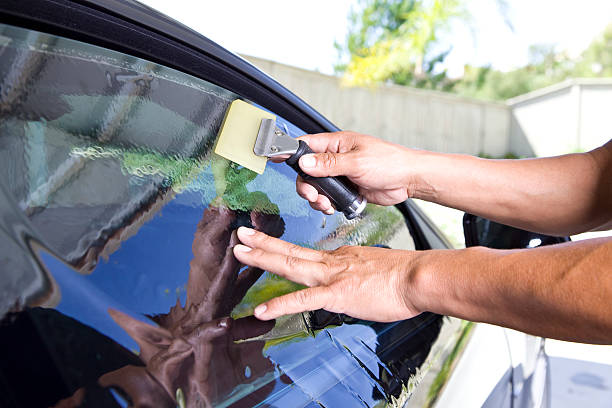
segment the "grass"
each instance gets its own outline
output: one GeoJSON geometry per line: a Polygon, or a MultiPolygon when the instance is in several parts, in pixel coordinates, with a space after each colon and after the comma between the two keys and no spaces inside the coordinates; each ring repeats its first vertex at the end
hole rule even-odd
{"type": "Polygon", "coordinates": [[[504,155],[500,156],[494,156],[487,154],[483,152],[479,152],[477,156],[481,158],[490,159],[518,159],[523,158],[511,152],[505,153],[504,155]]]}
{"type": "Polygon", "coordinates": [[[471,331],[475,325],[471,322],[463,321],[461,332],[452,350],[445,360],[439,372],[433,382],[428,392],[426,406],[427,408],[432,407],[439,396],[442,389],[447,382],[454,364],[464,348],[471,332],[471,331]]]}

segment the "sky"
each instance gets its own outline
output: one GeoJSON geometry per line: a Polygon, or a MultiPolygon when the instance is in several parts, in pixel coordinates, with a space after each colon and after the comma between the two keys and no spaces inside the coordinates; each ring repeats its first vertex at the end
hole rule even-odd
{"type": "MultiPolygon", "coordinates": [[[[233,52],[259,57],[311,70],[331,74],[338,55],[333,42],[344,43],[348,26],[347,17],[351,7],[356,7],[356,0],[316,0],[302,1],[280,0],[139,0],[206,36],[233,52]]],[[[533,44],[555,44],[558,50],[566,50],[572,55],[578,55],[612,20],[612,0],[507,0],[513,31],[503,20],[493,0],[467,0],[472,21],[454,23],[444,35],[441,47],[452,50],[444,63],[451,77],[461,76],[465,64],[478,66],[489,65],[501,70],[508,70],[527,64],[529,47],[533,44]]]]}

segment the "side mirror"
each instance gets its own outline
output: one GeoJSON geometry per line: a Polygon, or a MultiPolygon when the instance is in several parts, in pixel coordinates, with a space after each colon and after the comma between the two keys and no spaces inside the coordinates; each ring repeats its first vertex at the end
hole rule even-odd
{"type": "Polygon", "coordinates": [[[479,246],[500,249],[507,249],[530,248],[546,245],[550,245],[570,241],[570,237],[556,237],[523,230],[502,224],[477,216],[471,214],[465,213],[463,220],[463,224],[466,247],[479,246]]]}

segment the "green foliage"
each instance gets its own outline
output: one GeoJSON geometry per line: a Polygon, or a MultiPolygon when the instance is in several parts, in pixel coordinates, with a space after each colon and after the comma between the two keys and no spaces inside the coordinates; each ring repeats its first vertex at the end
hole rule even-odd
{"type": "Polygon", "coordinates": [[[158,176],[164,179],[163,184],[167,187],[171,187],[176,192],[181,192],[188,188],[197,177],[204,172],[210,162],[217,197],[216,205],[223,204],[233,210],[256,211],[268,214],[279,214],[279,209],[277,205],[271,202],[267,195],[260,191],[248,191],[247,186],[258,174],[216,155],[211,156],[209,161],[202,158],[184,158],[141,148],[129,148],[113,146],[109,144],[93,145],[84,148],[74,147],[70,155],[84,157],[92,160],[106,158],[115,158],[121,161],[123,171],[127,174],[140,178],[151,176],[158,176]]]}
{"type": "Polygon", "coordinates": [[[251,192],[247,190],[247,184],[256,178],[257,174],[247,168],[238,165],[215,154],[211,161],[211,167],[215,182],[215,188],[218,196],[221,197],[225,205],[229,208],[234,210],[251,211],[251,210],[269,214],[279,214],[279,209],[277,205],[271,202],[265,193],[258,191],[251,192]]]}
{"type": "Polygon", "coordinates": [[[143,177],[147,175],[159,175],[167,178],[167,184],[175,186],[175,191],[180,191],[185,185],[189,183],[201,168],[202,163],[198,160],[189,158],[180,158],[173,156],[164,155],[153,151],[146,151],[142,150],[124,150],[122,153],[122,167],[127,173],[136,175],[143,177]]]}
{"type": "Polygon", "coordinates": [[[558,58],[557,54],[551,53],[537,63],[531,63],[524,67],[507,72],[503,72],[487,67],[476,67],[466,66],[464,76],[457,84],[454,91],[464,96],[493,100],[504,100],[562,81],[568,77],[567,59],[558,58]]]}
{"type": "Polygon", "coordinates": [[[107,144],[95,144],[85,147],[74,147],[71,152],[71,156],[76,157],[83,157],[92,160],[108,158],[115,158],[121,161],[123,172],[139,178],[144,178],[150,176],[158,176],[164,178],[164,183],[167,187],[172,186],[174,191],[181,192],[203,169],[205,164],[200,158],[183,158],[176,156],[166,155],[153,150],[149,150],[142,148],[129,148],[114,146],[107,144]]]}
{"type": "Polygon", "coordinates": [[[235,319],[252,315],[253,311],[256,306],[273,298],[281,296],[305,288],[305,286],[292,282],[283,278],[277,278],[275,275],[267,274],[264,279],[260,280],[249,289],[244,297],[232,312],[232,317],[235,319]]]}
{"type": "Polygon", "coordinates": [[[354,85],[372,85],[382,82],[388,82],[431,89],[450,90],[455,83],[447,78],[446,71],[436,70],[440,63],[444,60],[450,49],[443,52],[434,52],[439,42],[439,34],[446,29],[452,19],[468,17],[461,0],[362,0],[360,10],[351,12],[349,17],[350,25],[345,47],[336,46],[344,57],[348,57],[348,61],[337,65],[335,71],[344,73],[345,84],[354,85]]]}
{"type": "Polygon", "coordinates": [[[404,221],[403,216],[397,210],[368,203],[366,207],[367,224],[361,223],[355,232],[360,235],[362,240],[361,245],[368,246],[379,244],[386,244],[393,236],[404,221]],[[375,224],[376,228],[369,229],[364,227],[375,224]]]}
{"type": "Polygon", "coordinates": [[[577,62],[574,71],[575,76],[588,77],[612,77],[612,23],[610,23],[601,35],[593,41],[587,49],[582,53],[581,58],[577,62]]]}
{"type": "MultiPolygon", "coordinates": [[[[529,51],[529,61],[526,66],[507,72],[495,70],[489,66],[481,67],[466,66],[464,77],[460,79],[450,79],[441,67],[451,48],[441,43],[440,38],[453,20],[470,20],[466,7],[467,0],[360,0],[358,8],[351,11],[349,18],[349,30],[344,47],[336,45],[342,62],[336,65],[336,73],[342,73],[344,84],[356,86],[373,86],[379,83],[389,83],[451,92],[470,97],[491,100],[504,100],[572,78],[585,77],[612,77],[612,24],[577,58],[573,58],[549,44],[534,44],[529,51]]],[[[512,24],[508,16],[508,4],[506,0],[496,0],[497,7],[506,24],[512,29],[512,24]]]]}
{"type": "Polygon", "coordinates": [[[479,152],[477,156],[481,158],[492,159],[518,159],[522,158],[513,153],[512,152],[506,153],[502,156],[494,156],[481,152],[479,152]]]}
{"type": "Polygon", "coordinates": [[[475,67],[467,66],[463,77],[456,85],[452,91],[465,96],[493,100],[504,100],[554,84],[570,78],[608,77],[612,76],[612,23],[599,35],[579,57],[573,59],[565,53],[556,51],[553,45],[535,45],[530,48],[528,65],[508,72],[495,71],[489,67],[475,67]]]}
{"type": "Polygon", "coordinates": [[[451,369],[463,350],[466,344],[470,334],[475,325],[471,322],[463,321],[462,323],[461,332],[452,350],[443,363],[437,375],[431,385],[427,395],[427,401],[425,405],[426,407],[430,407],[434,406],[437,399],[438,398],[443,387],[446,384],[451,373],[451,369]]]}

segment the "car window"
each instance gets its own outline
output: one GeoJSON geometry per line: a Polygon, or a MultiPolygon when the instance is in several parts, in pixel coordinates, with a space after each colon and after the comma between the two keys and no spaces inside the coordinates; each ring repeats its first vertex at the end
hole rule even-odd
{"type": "MultiPolygon", "coordinates": [[[[239,96],[210,83],[147,61],[69,39],[0,24],[0,166],[5,176],[0,184],[3,271],[0,280],[0,378],[0,397],[17,406],[59,406],[60,402],[170,406],[202,405],[351,406],[370,406],[407,397],[409,391],[423,376],[432,347],[438,339],[443,318],[427,313],[410,320],[388,324],[365,322],[321,311],[284,317],[274,322],[260,322],[252,317],[252,309],[262,301],[302,287],[258,269],[241,267],[231,253],[237,226],[247,225],[297,244],[318,249],[333,249],[343,245],[375,245],[414,250],[414,244],[399,210],[369,205],[363,217],[349,222],[340,215],[326,216],[313,210],[295,192],[295,173],[287,165],[270,163],[262,176],[211,153],[228,105],[239,96]],[[29,392],[32,386],[44,383],[36,393],[29,392]]],[[[280,117],[278,122],[294,137],[304,133],[280,117]]]]}

